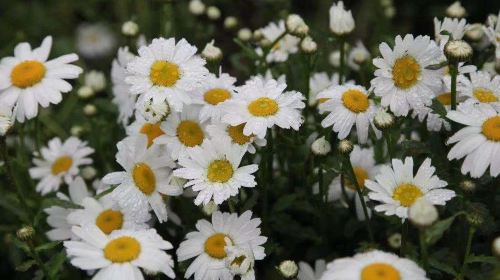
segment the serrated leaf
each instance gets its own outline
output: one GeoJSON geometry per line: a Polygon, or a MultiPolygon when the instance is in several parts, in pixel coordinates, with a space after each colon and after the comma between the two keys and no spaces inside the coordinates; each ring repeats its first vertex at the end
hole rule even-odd
{"type": "Polygon", "coordinates": [[[441,239],[445,231],[449,229],[456,217],[462,213],[460,212],[446,219],[437,222],[425,230],[424,237],[425,242],[429,245],[433,245],[434,244],[441,239]]]}
{"type": "Polygon", "coordinates": [[[436,99],[433,99],[430,108],[432,109],[433,113],[438,114],[441,118],[446,119],[447,111],[443,104],[436,99]]]}
{"type": "Polygon", "coordinates": [[[454,268],[451,266],[445,263],[439,262],[438,260],[434,259],[430,259],[429,261],[429,265],[434,268],[438,270],[442,271],[451,275],[456,276],[457,274],[454,268]]]}
{"type": "Polygon", "coordinates": [[[36,247],[35,250],[38,252],[40,252],[52,249],[61,244],[61,241],[52,241],[54,242],[49,242],[36,247]]]}
{"type": "Polygon", "coordinates": [[[25,272],[31,268],[32,266],[36,264],[36,261],[34,260],[30,260],[26,261],[17,266],[16,267],[15,269],[20,272],[25,272]]]}
{"type": "Polygon", "coordinates": [[[479,256],[472,255],[467,257],[466,263],[484,263],[497,264],[498,262],[497,258],[492,256],[478,255],[479,256]]]}

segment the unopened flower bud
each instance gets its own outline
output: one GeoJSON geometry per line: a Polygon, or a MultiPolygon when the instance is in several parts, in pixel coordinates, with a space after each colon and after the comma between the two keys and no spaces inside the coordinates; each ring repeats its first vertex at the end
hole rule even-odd
{"type": "Polygon", "coordinates": [[[483,205],[476,203],[471,203],[467,208],[466,214],[466,218],[470,225],[472,226],[479,227],[483,225],[488,215],[488,211],[483,205]]]}
{"type": "Polygon", "coordinates": [[[476,23],[469,25],[470,26],[466,29],[465,36],[467,39],[473,42],[478,42],[483,38],[484,32],[483,25],[479,23],[476,23]]]}
{"type": "Polygon", "coordinates": [[[380,108],[376,113],[374,117],[374,124],[378,129],[383,130],[387,129],[393,126],[394,122],[395,119],[393,114],[384,109],[380,108]]]}
{"type": "Polygon", "coordinates": [[[188,7],[189,11],[194,15],[202,15],[205,11],[205,5],[202,1],[198,0],[191,0],[188,7]]]}
{"type": "Polygon", "coordinates": [[[337,50],[330,53],[329,57],[329,61],[331,65],[335,67],[339,67],[340,65],[340,51],[337,50]]]}
{"type": "Polygon", "coordinates": [[[83,178],[83,179],[87,180],[91,180],[96,177],[97,172],[95,168],[91,166],[87,166],[82,169],[81,174],[83,178]]]}
{"type": "Polygon", "coordinates": [[[493,242],[492,244],[492,248],[493,254],[500,258],[500,237],[496,237],[493,242]]]}
{"type": "Polygon", "coordinates": [[[121,30],[123,35],[132,37],[137,35],[139,31],[139,27],[138,24],[133,21],[126,21],[122,26],[121,30]]]}
{"type": "Polygon", "coordinates": [[[78,137],[82,135],[84,131],[84,128],[82,126],[76,125],[74,126],[72,126],[70,130],[70,134],[73,136],[78,137]]]}
{"type": "Polygon", "coordinates": [[[85,74],[84,81],[85,86],[89,86],[93,90],[96,92],[99,92],[105,89],[107,84],[105,74],[100,71],[92,70],[85,74]]]}
{"type": "Polygon", "coordinates": [[[461,182],[460,181],[459,187],[466,192],[474,192],[476,188],[476,184],[473,181],[469,180],[465,180],[461,182]]]}
{"type": "Polygon", "coordinates": [[[395,233],[390,236],[389,235],[388,242],[389,246],[394,249],[398,249],[401,247],[402,241],[402,235],[399,233],[395,233]]]}
{"type": "Polygon", "coordinates": [[[307,54],[313,53],[317,51],[317,44],[311,37],[307,36],[302,40],[300,45],[301,49],[304,53],[309,53],[307,54]]]}
{"type": "Polygon", "coordinates": [[[229,16],[225,18],[224,23],[224,27],[229,30],[235,28],[238,24],[238,22],[237,18],[232,16],[229,16]]]}
{"type": "Polygon", "coordinates": [[[221,14],[220,9],[214,6],[211,6],[207,8],[207,17],[212,20],[216,20],[220,18],[221,14]]]}
{"type": "Polygon", "coordinates": [[[210,41],[212,42],[207,43],[202,52],[201,55],[204,58],[208,61],[214,62],[219,61],[222,59],[223,54],[220,48],[216,47],[214,44],[214,40],[210,41]]]}
{"type": "Polygon", "coordinates": [[[17,234],[17,236],[20,240],[25,241],[31,240],[34,236],[35,232],[34,228],[31,226],[24,226],[18,230],[16,234],[17,234]]]}
{"type": "Polygon", "coordinates": [[[292,35],[299,37],[303,37],[307,35],[309,31],[309,28],[302,18],[302,17],[296,14],[291,14],[287,17],[286,22],[286,28],[288,32],[292,35]]]}
{"type": "Polygon", "coordinates": [[[329,11],[330,25],[330,29],[332,33],[338,36],[342,36],[350,34],[353,30],[355,26],[354,19],[350,10],[345,10],[343,1],[338,1],[332,5],[329,11]]]}
{"type": "Polygon", "coordinates": [[[341,140],[338,145],[338,151],[342,154],[349,154],[351,153],[353,149],[353,145],[351,141],[346,139],[342,140],[341,140]]]}
{"type": "Polygon", "coordinates": [[[82,99],[87,99],[92,97],[95,95],[95,91],[89,86],[81,86],[77,91],[77,95],[82,99]]]}
{"type": "Polygon", "coordinates": [[[264,37],[261,29],[256,29],[256,31],[255,29],[252,35],[253,37],[254,42],[255,41],[259,41],[264,37]]]}
{"type": "Polygon", "coordinates": [[[250,29],[246,28],[241,28],[238,32],[237,37],[242,41],[249,41],[252,37],[252,33],[250,29]]]}
{"type": "Polygon", "coordinates": [[[203,205],[203,211],[205,215],[210,216],[215,212],[218,210],[218,205],[212,200],[207,203],[208,204],[203,205]]]}
{"type": "Polygon", "coordinates": [[[438,212],[435,206],[426,199],[422,198],[416,201],[409,209],[409,214],[408,212],[409,219],[415,226],[420,227],[427,227],[433,224],[438,218],[438,212]]]}
{"type": "Polygon", "coordinates": [[[95,105],[91,104],[86,104],[88,105],[85,105],[83,109],[83,113],[87,116],[93,116],[97,113],[97,109],[95,105]]]}
{"type": "Polygon", "coordinates": [[[296,263],[294,261],[290,260],[287,260],[283,261],[279,264],[278,269],[280,273],[283,277],[287,279],[291,279],[295,277],[298,273],[298,267],[296,263]]]}
{"type": "Polygon", "coordinates": [[[311,148],[312,152],[316,155],[324,155],[328,154],[331,150],[331,144],[326,140],[324,136],[317,139],[312,143],[311,148]]]}
{"type": "Polygon", "coordinates": [[[455,1],[454,3],[449,6],[446,10],[446,15],[450,17],[458,18],[462,18],[466,16],[467,13],[465,9],[461,4],[460,1],[455,1]]]}
{"type": "Polygon", "coordinates": [[[445,44],[444,49],[444,53],[447,58],[449,61],[458,62],[463,62],[468,61],[472,57],[473,51],[472,47],[465,41],[463,40],[450,40],[445,44]]]}

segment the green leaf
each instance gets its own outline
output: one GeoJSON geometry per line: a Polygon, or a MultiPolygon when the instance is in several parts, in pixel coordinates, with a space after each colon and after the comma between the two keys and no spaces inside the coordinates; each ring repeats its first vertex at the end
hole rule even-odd
{"type": "Polygon", "coordinates": [[[66,257],[65,250],[60,251],[58,254],[51,258],[47,265],[47,268],[50,279],[54,279],[61,269],[66,259],[66,257]]]}
{"type": "Polygon", "coordinates": [[[253,60],[259,60],[260,57],[259,56],[255,51],[254,49],[250,47],[239,39],[235,38],[233,41],[239,46],[240,46],[246,55],[253,60]]]}
{"type": "Polygon", "coordinates": [[[61,241],[52,241],[54,242],[49,242],[36,247],[35,250],[38,252],[40,252],[52,249],[61,244],[61,241]]]}
{"type": "Polygon", "coordinates": [[[466,263],[484,263],[497,264],[498,262],[497,258],[492,256],[478,255],[479,256],[471,255],[467,257],[466,263]]]}
{"type": "Polygon", "coordinates": [[[68,135],[68,134],[63,127],[62,127],[57,123],[51,119],[50,118],[48,115],[49,114],[40,114],[38,118],[45,127],[53,133],[62,138],[66,138],[68,135]]]}
{"type": "Polygon", "coordinates": [[[2,194],[4,193],[0,194],[0,207],[5,209],[9,211],[12,214],[16,216],[22,221],[25,223],[30,223],[30,220],[27,213],[21,205],[18,199],[12,194],[2,194]]]}
{"type": "Polygon", "coordinates": [[[112,192],[117,186],[113,186],[109,188],[104,191],[103,191],[95,196],[96,201],[97,200],[112,192]]]}
{"type": "Polygon", "coordinates": [[[446,119],[447,111],[443,104],[436,99],[434,99],[432,100],[432,104],[430,107],[433,111],[433,113],[438,114],[441,118],[446,119]]]}
{"type": "Polygon", "coordinates": [[[17,266],[16,267],[15,269],[20,272],[25,272],[31,268],[32,266],[36,264],[36,261],[34,260],[30,260],[26,261],[17,266]]]}
{"type": "Polygon", "coordinates": [[[434,259],[430,259],[429,261],[429,265],[434,268],[438,270],[442,271],[451,275],[456,276],[457,274],[457,273],[453,267],[445,263],[439,262],[438,260],[434,259]]]}
{"type": "Polygon", "coordinates": [[[442,68],[446,66],[449,63],[446,61],[442,61],[444,62],[441,62],[437,64],[433,64],[426,67],[426,69],[433,70],[437,70],[442,68]]]}
{"type": "Polygon", "coordinates": [[[445,231],[449,229],[449,228],[452,224],[457,216],[463,214],[463,212],[460,212],[446,219],[438,221],[433,225],[425,230],[424,237],[425,242],[429,245],[433,245],[434,244],[441,239],[445,231]]]}
{"type": "Polygon", "coordinates": [[[47,208],[51,206],[59,206],[64,208],[81,209],[82,209],[82,207],[70,201],[58,199],[59,198],[45,198],[42,203],[43,208],[47,208]]]}
{"type": "Polygon", "coordinates": [[[291,195],[286,195],[282,197],[275,203],[273,208],[273,212],[280,212],[285,210],[291,206],[296,200],[297,198],[297,194],[289,194],[291,195]]]}

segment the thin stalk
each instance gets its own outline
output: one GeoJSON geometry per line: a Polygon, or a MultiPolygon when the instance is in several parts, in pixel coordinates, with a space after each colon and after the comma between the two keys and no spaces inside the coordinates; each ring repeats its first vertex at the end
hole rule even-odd
{"type": "Polygon", "coordinates": [[[393,157],[394,159],[393,150],[393,146],[391,134],[389,130],[385,130],[384,132],[383,130],[383,135],[386,141],[389,158],[392,162],[393,157]]]}
{"type": "Polygon", "coordinates": [[[464,255],[463,261],[459,274],[457,275],[457,279],[464,279],[464,276],[467,264],[468,258],[470,254],[471,246],[473,237],[475,232],[475,228],[474,227],[470,227],[468,231],[468,235],[467,242],[464,255]]]}
{"type": "Polygon", "coordinates": [[[405,256],[408,239],[408,233],[409,227],[408,222],[406,219],[402,224],[402,240],[400,250],[400,256],[405,256]]]}
{"type": "Polygon", "coordinates": [[[341,36],[340,41],[340,59],[339,78],[339,84],[342,85],[344,80],[345,62],[345,42],[343,38],[341,36]]]}
{"type": "Polygon", "coordinates": [[[343,198],[347,204],[349,209],[349,210],[353,210],[353,208],[350,201],[349,197],[348,197],[345,185],[345,178],[344,174],[341,174],[340,177],[341,189],[343,198]]]}
{"type": "Polygon", "coordinates": [[[365,223],[371,242],[374,243],[374,238],[373,233],[371,228],[370,219],[367,208],[361,189],[356,179],[356,174],[355,176],[354,170],[350,161],[349,155],[346,155],[344,159],[345,164],[347,168],[347,171],[349,175],[351,182],[355,185],[357,193],[359,197],[363,210],[363,211],[365,218],[365,223]]]}
{"type": "Polygon", "coordinates": [[[451,110],[456,110],[457,104],[457,91],[456,89],[457,85],[458,65],[455,63],[450,63],[449,66],[449,70],[451,78],[451,110]]]}
{"type": "Polygon", "coordinates": [[[42,271],[44,276],[48,279],[52,279],[52,278],[48,272],[47,267],[46,269],[45,264],[42,260],[37,251],[36,251],[33,243],[32,240],[28,240],[27,243],[33,258],[42,271]]]}
{"type": "Polygon", "coordinates": [[[425,228],[421,228],[423,229],[420,229],[419,234],[420,247],[422,263],[423,269],[427,271],[428,267],[428,254],[427,245],[425,241],[425,228]]]}

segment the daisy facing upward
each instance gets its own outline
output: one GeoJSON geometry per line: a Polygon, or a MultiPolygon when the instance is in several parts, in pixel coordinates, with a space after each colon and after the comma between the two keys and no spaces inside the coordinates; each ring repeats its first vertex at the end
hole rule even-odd
{"type": "Polygon", "coordinates": [[[52,37],[48,36],[42,42],[41,46],[32,50],[30,44],[26,42],[18,44],[14,50],[14,57],[4,57],[0,62],[0,104],[8,106],[13,109],[14,114],[19,122],[24,122],[25,119],[32,119],[38,114],[38,104],[44,108],[52,104],[59,104],[62,100],[62,94],[72,90],[72,85],[64,79],[76,79],[83,71],[80,67],[70,64],[78,60],[77,54],[68,54],[48,61],[49,54],[52,46],[52,37]]]}

